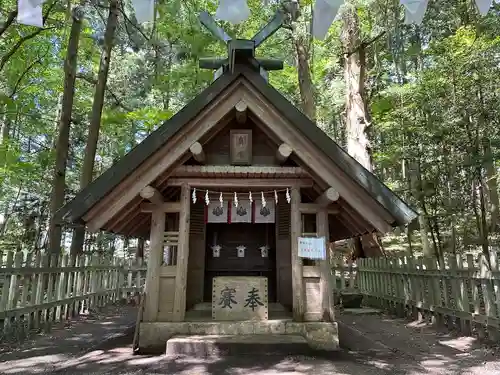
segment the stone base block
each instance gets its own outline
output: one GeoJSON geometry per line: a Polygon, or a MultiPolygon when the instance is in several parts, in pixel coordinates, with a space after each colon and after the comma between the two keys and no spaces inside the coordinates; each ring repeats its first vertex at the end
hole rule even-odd
{"type": "Polygon", "coordinates": [[[198,358],[215,357],[241,355],[304,355],[310,348],[307,341],[304,337],[296,335],[239,335],[175,336],[168,340],[166,346],[166,355],[170,357],[179,357],[186,356],[198,358]]]}
{"type": "Polygon", "coordinates": [[[185,337],[190,336],[234,336],[247,338],[250,336],[283,336],[301,336],[306,340],[310,347],[316,350],[334,351],[339,349],[338,330],[337,322],[295,322],[287,320],[269,320],[267,321],[214,322],[154,322],[140,323],[139,332],[139,346],[142,351],[148,351],[149,348],[165,347],[165,343],[173,337],[181,335],[185,337]]]}

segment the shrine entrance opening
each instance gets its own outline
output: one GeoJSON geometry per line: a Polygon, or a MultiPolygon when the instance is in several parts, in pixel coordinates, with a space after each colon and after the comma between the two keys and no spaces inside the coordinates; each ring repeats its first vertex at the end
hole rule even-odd
{"type": "Polygon", "coordinates": [[[276,258],[275,223],[208,223],[206,227],[206,242],[204,296],[204,302],[212,302],[212,278],[220,276],[259,276],[266,277],[268,281],[268,302],[276,302],[276,258]]]}

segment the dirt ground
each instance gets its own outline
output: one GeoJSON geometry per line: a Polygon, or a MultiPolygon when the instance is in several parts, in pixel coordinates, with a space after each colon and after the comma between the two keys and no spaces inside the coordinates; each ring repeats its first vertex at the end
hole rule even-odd
{"type": "Polygon", "coordinates": [[[322,375],[394,374],[399,375],[439,374],[474,375],[500,374],[500,356],[497,348],[486,346],[469,337],[457,337],[450,334],[438,333],[426,325],[392,318],[384,315],[339,317],[344,323],[349,323],[369,341],[379,343],[384,350],[369,353],[343,350],[325,357],[245,356],[211,359],[201,359],[189,358],[169,359],[163,356],[132,355],[131,347],[136,308],[128,306],[112,306],[93,316],[82,317],[75,321],[55,328],[50,335],[38,335],[21,344],[4,348],[0,355],[0,374],[109,374],[236,375],[303,375],[307,374],[322,375]]]}

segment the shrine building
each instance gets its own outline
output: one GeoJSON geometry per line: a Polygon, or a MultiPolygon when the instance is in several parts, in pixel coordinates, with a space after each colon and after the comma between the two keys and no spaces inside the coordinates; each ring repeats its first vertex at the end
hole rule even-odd
{"type": "Polygon", "coordinates": [[[239,335],[267,333],[304,336],[312,347],[334,351],[338,346],[338,337],[333,308],[332,277],[326,249],[329,242],[356,237],[376,232],[383,234],[414,219],[417,214],[377,178],[351,157],[316,125],[268,83],[264,63],[237,47],[232,49],[233,61],[223,66],[217,79],[181,110],[95,180],[58,212],[61,222],[83,225],[91,232],[103,230],[130,237],[140,237],[150,240],[144,301],[139,326],[139,347],[144,348],[164,343],[174,335],[239,335]]]}

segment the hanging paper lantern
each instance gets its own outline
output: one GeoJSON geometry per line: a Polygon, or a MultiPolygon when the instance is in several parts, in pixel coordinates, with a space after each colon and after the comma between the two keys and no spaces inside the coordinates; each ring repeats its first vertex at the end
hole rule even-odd
{"type": "Polygon", "coordinates": [[[154,22],[154,4],[155,6],[154,0],[131,0],[133,8],[134,9],[137,22],[140,24],[147,22],[154,22]]]}
{"type": "Polygon", "coordinates": [[[18,0],[18,8],[17,23],[30,26],[43,27],[42,7],[44,0],[18,0]]]}
{"type": "Polygon", "coordinates": [[[312,31],[313,36],[318,39],[322,40],[326,37],[327,33],[335,18],[337,14],[339,9],[344,2],[344,0],[316,0],[313,10],[312,31]]]}
{"type": "Polygon", "coordinates": [[[238,24],[246,20],[250,15],[250,10],[246,0],[219,0],[219,5],[216,11],[215,15],[217,19],[230,22],[234,24],[238,24]]]}

